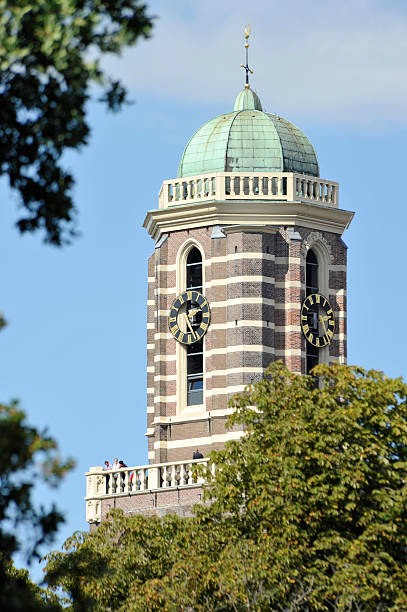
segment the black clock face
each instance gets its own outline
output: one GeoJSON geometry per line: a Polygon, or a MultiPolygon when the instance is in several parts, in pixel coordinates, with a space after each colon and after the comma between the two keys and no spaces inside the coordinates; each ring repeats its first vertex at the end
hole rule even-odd
{"type": "Polygon", "coordinates": [[[193,290],[188,290],[180,294],[175,300],[170,308],[169,317],[169,327],[172,334],[176,340],[183,344],[192,344],[200,340],[205,334],[208,328],[210,321],[210,310],[208,302],[200,292],[193,290]]]}
{"type": "Polygon", "coordinates": [[[301,312],[301,327],[307,341],[315,347],[321,348],[331,343],[335,330],[335,318],[333,310],[329,302],[322,294],[315,293],[307,296],[302,303],[301,312]]]}

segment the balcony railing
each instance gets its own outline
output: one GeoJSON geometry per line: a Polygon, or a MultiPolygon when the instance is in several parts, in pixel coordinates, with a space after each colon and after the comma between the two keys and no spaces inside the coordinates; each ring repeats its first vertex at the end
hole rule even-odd
{"type": "Polygon", "coordinates": [[[278,172],[274,173],[249,172],[243,173],[225,173],[218,172],[209,174],[168,180],[163,182],[159,196],[159,207],[164,208],[189,203],[196,203],[213,200],[268,200],[294,202],[308,202],[338,208],[339,204],[339,187],[338,183],[302,174],[278,172]]]}
{"type": "MultiPolygon", "coordinates": [[[[101,466],[92,467],[86,475],[86,518],[88,522],[100,522],[101,512],[101,501],[108,498],[126,495],[137,495],[153,491],[158,491],[183,487],[199,486],[203,484],[204,480],[196,475],[194,468],[197,464],[208,465],[209,459],[194,460],[130,467],[113,470],[103,470],[101,466]]],[[[214,472],[214,465],[211,466],[212,472],[214,472]]]]}

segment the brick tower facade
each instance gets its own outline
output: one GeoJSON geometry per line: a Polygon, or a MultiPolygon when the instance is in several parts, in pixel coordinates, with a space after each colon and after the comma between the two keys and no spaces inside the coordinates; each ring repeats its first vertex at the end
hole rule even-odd
{"type": "Polygon", "coordinates": [[[318,291],[327,297],[335,313],[336,328],[330,344],[315,351],[310,362],[346,362],[346,263],[347,249],[341,236],[354,214],[338,208],[338,185],[318,178],[291,173],[250,172],[216,173],[186,177],[164,182],[159,199],[159,208],[148,213],[144,225],[156,243],[148,268],[148,335],[147,354],[148,374],[147,429],[149,463],[158,463],[188,460],[197,447],[205,456],[212,450],[221,447],[226,440],[240,437],[241,431],[226,431],[225,421],[230,411],[228,400],[248,384],[260,380],[271,361],[281,358],[293,372],[306,373],[309,358],[306,339],[300,327],[301,305],[307,293],[307,254],[311,251],[316,255],[318,291]],[[210,306],[211,319],[202,343],[202,389],[198,404],[190,398],[193,382],[189,381],[188,347],[175,339],[169,328],[170,309],[177,296],[188,288],[185,269],[191,249],[199,249],[202,265],[201,291],[210,306]]]}

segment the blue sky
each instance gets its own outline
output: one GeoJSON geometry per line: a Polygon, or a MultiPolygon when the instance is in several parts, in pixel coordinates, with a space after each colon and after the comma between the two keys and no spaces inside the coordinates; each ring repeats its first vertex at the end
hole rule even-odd
{"type": "Polygon", "coordinates": [[[38,493],[42,501],[56,501],[68,519],[54,546],[58,546],[76,529],[85,529],[85,471],[116,456],[133,466],[147,463],[146,436],[146,261],[154,246],[142,226],[146,211],[156,207],[161,181],[176,176],[177,166],[187,140],[201,124],[220,113],[232,111],[234,99],[243,85],[243,26],[250,21],[252,29],[250,61],[255,71],[251,82],[267,110],[278,113],[300,127],[315,145],[323,178],[340,182],[340,207],[357,212],[344,238],[349,247],[348,305],[348,362],[406,377],[406,257],[405,253],[407,105],[407,10],[405,2],[371,0],[256,2],[191,2],[179,0],[170,3],[156,0],[150,3],[151,13],[158,15],[154,36],[117,59],[106,59],[106,68],[126,81],[135,102],[118,115],[108,114],[97,102],[88,105],[92,134],[90,145],[77,154],[67,155],[66,162],[76,176],[75,196],[82,236],[71,246],[58,251],[42,244],[40,235],[21,237],[14,228],[17,198],[0,182],[0,257],[3,264],[0,280],[0,305],[10,325],[0,335],[0,381],[2,402],[18,396],[32,424],[47,428],[59,442],[62,454],[75,457],[78,465],[58,490],[38,493]]]}

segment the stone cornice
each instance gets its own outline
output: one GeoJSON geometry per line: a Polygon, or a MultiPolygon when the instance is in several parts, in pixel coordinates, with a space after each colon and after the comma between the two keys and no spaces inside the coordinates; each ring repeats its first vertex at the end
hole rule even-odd
{"type": "Polygon", "coordinates": [[[308,227],[316,230],[332,232],[341,235],[350,224],[354,216],[353,212],[322,205],[298,202],[260,201],[216,201],[201,203],[178,205],[162,209],[153,210],[148,212],[143,225],[155,242],[160,238],[161,234],[182,230],[214,225],[227,226],[249,226],[251,232],[256,225],[260,228],[274,226],[297,226],[308,227]]]}

